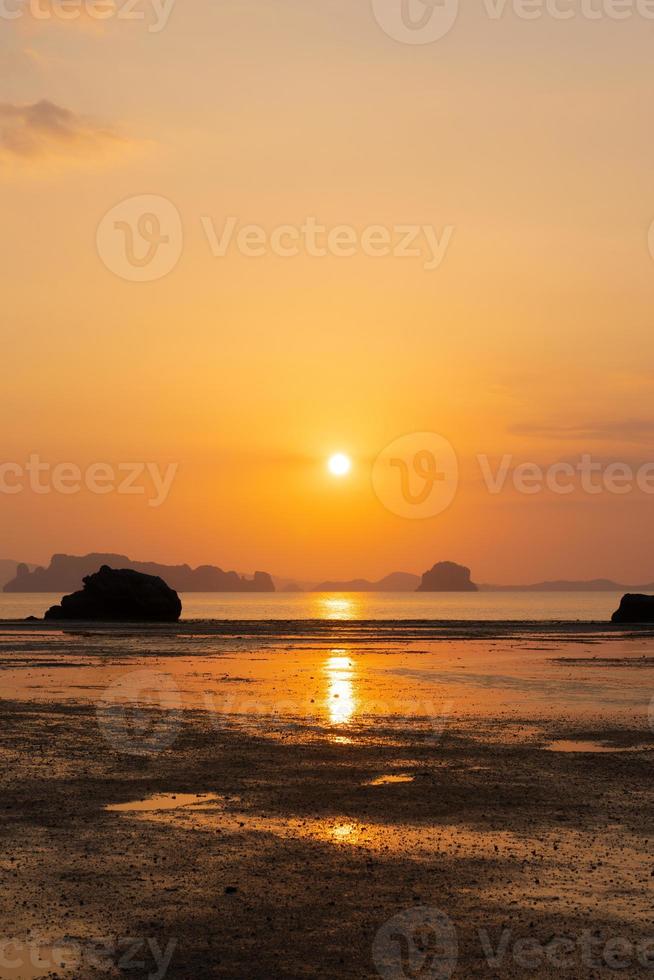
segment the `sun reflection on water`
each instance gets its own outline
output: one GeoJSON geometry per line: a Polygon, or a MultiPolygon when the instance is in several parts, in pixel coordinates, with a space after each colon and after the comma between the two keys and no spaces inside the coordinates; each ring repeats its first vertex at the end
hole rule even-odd
{"type": "Polygon", "coordinates": [[[351,658],[342,650],[332,650],[331,655],[326,661],[323,668],[328,680],[327,699],[327,709],[330,721],[334,725],[345,724],[349,722],[354,714],[357,706],[355,691],[355,667],[351,658]]]}
{"type": "Polygon", "coordinates": [[[349,594],[318,594],[315,598],[315,602],[317,607],[316,614],[316,618],[342,620],[350,620],[361,618],[361,604],[359,599],[353,595],[349,594]]]}

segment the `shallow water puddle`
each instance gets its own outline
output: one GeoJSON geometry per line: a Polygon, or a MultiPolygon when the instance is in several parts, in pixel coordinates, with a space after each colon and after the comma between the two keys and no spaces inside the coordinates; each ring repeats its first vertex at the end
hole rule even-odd
{"type": "Polygon", "coordinates": [[[208,803],[218,802],[221,798],[216,794],[199,794],[186,793],[182,794],[163,794],[155,795],[146,799],[117,804],[108,805],[105,809],[112,812],[146,812],[172,810],[184,807],[193,807],[197,809],[208,803]]]}
{"type": "Polygon", "coordinates": [[[605,753],[642,752],[652,747],[642,745],[636,746],[621,747],[608,745],[600,741],[590,740],[556,740],[545,744],[546,750],[550,751],[568,753],[605,753]]]}
{"type": "Polygon", "coordinates": [[[390,784],[414,782],[415,777],[408,774],[389,774],[380,776],[366,782],[364,785],[375,786],[381,786],[390,784]]]}

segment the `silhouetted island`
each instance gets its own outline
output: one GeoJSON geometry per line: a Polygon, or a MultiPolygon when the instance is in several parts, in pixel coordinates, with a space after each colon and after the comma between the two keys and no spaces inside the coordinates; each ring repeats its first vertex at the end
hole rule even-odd
{"type": "Polygon", "coordinates": [[[275,587],[271,576],[265,572],[255,572],[252,580],[241,576],[234,571],[224,571],[217,566],[203,565],[194,569],[187,565],[170,566],[153,562],[133,561],[126,556],[114,554],[92,553],[85,556],[53,555],[48,568],[38,567],[31,572],[26,564],[19,565],[15,577],[4,586],[4,592],[67,592],[80,588],[85,577],[98,571],[103,565],[120,569],[130,569],[144,574],[163,578],[171,587],[179,592],[275,592],[275,587]]]}
{"type": "Polygon", "coordinates": [[[397,592],[404,591],[411,592],[416,591],[420,581],[419,576],[410,573],[400,572],[394,572],[377,581],[370,581],[366,579],[357,579],[346,581],[325,581],[314,586],[312,590],[324,592],[333,591],[356,591],[360,592],[377,591],[384,591],[397,592]]]}
{"type": "Polygon", "coordinates": [[[178,595],[160,577],[145,574],[129,569],[112,569],[104,564],[98,572],[84,578],[82,590],[63,597],[60,605],[51,607],[45,614],[45,620],[65,620],[115,622],[176,622],[181,617],[182,605],[178,595]]]}
{"type": "MultiPolygon", "coordinates": [[[[480,591],[509,592],[620,592],[629,587],[608,579],[600,578],[591,580],[550,580],[524,585],[501,585],[483,584],[479,586],[480,591]]],[[[651,586],[637,586],[637,588],[648,588],[651,586]]]]}
{"type": "Polygon", "coordinates": [[[28,571],[36,566],[28,566],[25,564],[12,559],[0,559],[0,586],[3,586],[17,575],[18,569],[22,567],[28,571]]]}
{"type": "Polygon", "coordinates": [[[477,585],[472,582],[470,577],[471,573],[469,568],[453,562],[445,561],[434,564],[432,568],[424,573],[421,582],[416,591],[421,592],[474,592],[478,591],[477,585]]]}

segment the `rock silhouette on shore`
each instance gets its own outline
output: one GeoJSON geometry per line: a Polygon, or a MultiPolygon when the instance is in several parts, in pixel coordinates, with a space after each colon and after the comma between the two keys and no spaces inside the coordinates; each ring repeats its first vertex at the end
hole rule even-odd
{"type": "Polygon", "coordinates": [[[143,622],[176,622],[181,615],[182,605],[178,595],[160,577],[148,575],[129,569],[113,569],[104,564],[98,572],[84,578],[82,590],[63,597],[60,605],[51,607],[45,614],[45,620],[113,621],[124,622],[130,621],[143,622]]]}
{"type": "Polygon", "coordinates": [[[424,573],[421,582],[416,591],[421,592],[478,592],[478,586],[472,582],[470,569],[454,562],[444,561],[435,564],[432,568],[424,573]]]}
{"type": "Polygon", "coordinates": [[[650,623],[654,622],[654,596],[649,595],[628,593],[622,596],[619,608],[612,614],[612,622],[635,623],[650,623]]]}

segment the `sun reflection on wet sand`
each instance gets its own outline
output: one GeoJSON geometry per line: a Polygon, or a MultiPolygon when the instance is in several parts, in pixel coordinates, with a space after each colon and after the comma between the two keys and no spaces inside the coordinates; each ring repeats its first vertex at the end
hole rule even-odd
{"type": "Polygon", "coordinates": [[[345,842],[352,843],[359,838],[359,826],[354,823],[343,823],[335,826],[330,830],[330,835],[334,840],[336,842],[345,842]]]}
{"type": "Polygon", "coordinates": [[[351,720],[355,712],[357,705],[355,693],[355,666],[350,657],[343,650],[332,650],[331,655],[326,661],[323,668],[328,680],[327,699],[327,710],[330,722],[335,725],[346,724],[351,720]]]}
{"type": "MultiPolygon", "coordinates": [[[[362,823],[351,813],[323,815],[253,809],[241,797],[206,797],[201,806],[114,811],[115,820],[137,821],[192,833],[225,835],[220,839],[247,855],[257,853],[259,834],[283,839],[318,842],[345,851],[353,848],[384,860],[403,860],[434,867],[435,860],[444,868],[466,862],[488,867],[492,873],[483,886],[482,899],[490,908],[506,900],[506,877],[500,872],[504,866],[511,875],[511,894],[513,902],[559,916],[562,909],[596,917],[599,894],[605,910],[625,921],[640,922],[650,930],[650,903],[642,901],[645,877],[652,862],[651,848],[638,831],[627,831],[621,823],[607,824],[591,845],[587,832],[573,827],[542,828],[536,836],[513,830],[483,828],[463,822],[410,823],[404,813],[401,819],[367,817],[362,823]],[[589,890],[587,874],[572,873],[585,846],[592,863],[594,888],[589,890]],[[616,889],[615,882],[619,879],[623,887],[616,889]]],[[[423,792],[415,782],[416,799],[423,792]]]]}

